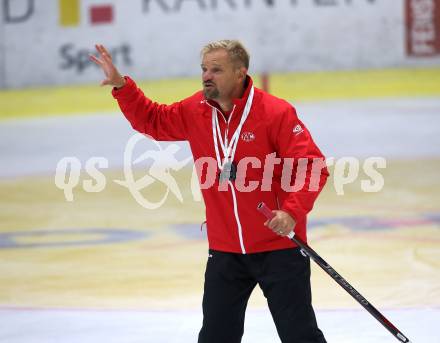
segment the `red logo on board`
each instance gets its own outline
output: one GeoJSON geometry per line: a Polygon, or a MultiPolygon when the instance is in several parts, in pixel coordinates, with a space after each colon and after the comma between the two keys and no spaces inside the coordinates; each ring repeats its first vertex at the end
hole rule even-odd
{"type": "Polygon", "coordinates": [[[424,57],[434,56],[440,54],[440,0],[406,0],[406,44],[407,56],[424,57]]]}

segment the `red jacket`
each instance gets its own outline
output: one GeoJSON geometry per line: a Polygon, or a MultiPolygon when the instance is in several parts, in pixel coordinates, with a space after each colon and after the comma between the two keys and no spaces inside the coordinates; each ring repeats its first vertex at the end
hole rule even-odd
{"type": "MultiPolygon", "coordinates": [[[[306,241],[306,216],[326,181],[329,171],[324,167],[317,177],[318,181],[316,187],[310,191],[309,186],[312,174],[312,159],[318,159],[322,162],[324,157],[313,141],[308,131],[298,118],[295,110],[290,103],[264,92],[254,87],[254,97],[249,115],[242,128],[234,159],[236,163],[248,156],[257,157],[261,162],[261,166],[249,164],[245,174],[239,173],[233,185],[234,191],[229,186],[226,191],[219,191],[219,182],[217,177],[212,187],[201,190],[205,202],[209,248],[216,250],[239,253],[252,253],[293,247],[294,243],[286,237],[279,236],[263,225],[266,220],[256,209],[259,202],[264,201],[271,209],[281,209],[289,213],[296,221],[295,234],[306,241]],[[293,166],[297,167],[297,158],[306,158],[307,172],[304,185],[300,190],[294,191],[281,187],[283,166],[286,164],[284,158],[295,158],[293,166]],[[272,186],[268,191],[261,188],[265,159],[270,153],[284,161],[274,166],[272,186]],[[239,180],[246,185],[251,181],[258,181],[260,186],[250,192],[240,191],[236,185],[239,180]]],[[[206,101],[201,91],[179,102],[169,105],[159,104],[147,98],[130,78],[126,77],[126,85],[112,92],[122,111],[135,130],[151,135],[155,140],[170,141],[188,141],[190,145],[195,161],[202,157],[216,158],[213,136],[212,121],[212,107],[220,108],[214,101],[206,101]]],[[[241,99],[234,99],[235,108],[231,115],[228,133],[229,141],[238,125],[252,85],[252,79],[248,77],[246,91],[241,99]]],[[[222,137],[228,124],[220,111],[217,115],[222,137]]],[[[198,170],[199,179],[203,182],[207,172],[198,170]]],[[[296,172],[295,168],[288,180],[294,185],[296,172]]]]}

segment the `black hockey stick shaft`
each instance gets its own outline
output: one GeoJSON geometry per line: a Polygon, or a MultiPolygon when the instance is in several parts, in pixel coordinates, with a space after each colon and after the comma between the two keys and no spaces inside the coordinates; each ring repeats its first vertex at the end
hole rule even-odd
{"type": "MultiPolygon", "coordinates": [[[[347,281],[306,243],[298,237],[294,235],[293,230],[288,236],[291,240],[303,250],[306,255],[307,255],[315,262],[333,279],[377,320],[394,336],[400,341],[404,343],[411,343],[411,341],[399,330],[381,313],[367,300],[347,281]]],[[[272,219],[275,215],[265,203],[259,203],[256,209],[261,212],[268,219],[272,219]]]]}

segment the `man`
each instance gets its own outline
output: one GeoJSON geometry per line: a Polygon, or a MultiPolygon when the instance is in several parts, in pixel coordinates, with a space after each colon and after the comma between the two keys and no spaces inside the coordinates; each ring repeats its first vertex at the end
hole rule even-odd
{"type": "Polygon", "coordinates": [[[313,162],[325,160],[307,130],[297,116],[294,108],[287,102],[270,95],[254,87],[252,80],[247,74],[250,56],[240,42],[233,40],[222,40],[206,45],[202,51],[202,77],[203,89],[190,97],[171,105],[158,104],[147,98],[128,76],[123,77],[114,66],[107,50],[101,45],[96,46],[100,57],[90,56],[102,69],[106,77],[101,84],[114,86],[112,93],[126,117],[136,131],[150,135],[157,140],[188,140],[195,161],[208,158],[214,162],[215,178],[199,164],[197,168],[206,208],[209,255],[206,269],[203,302],[203,323],[198,339],[199,343],[239,343],[242,339],[246,306],[253,289],[258,283],[266,298],[282,343],[325,343],[323,333],[318,329],[311,301],[310,278],[310,262],[286,236],[294,229],[296,234],[306,241],[306,216],[325,183],[328,173],[323,162],[317,172],[313,162]],[[266,223],[255,209],[261,200],[274,210],[275,217],[266,223]],[[302,187],[289,188],[291,181],[302,179],[302,187]],[[306,163],[302,174],[298,172],[304,159],[306,163]]]}

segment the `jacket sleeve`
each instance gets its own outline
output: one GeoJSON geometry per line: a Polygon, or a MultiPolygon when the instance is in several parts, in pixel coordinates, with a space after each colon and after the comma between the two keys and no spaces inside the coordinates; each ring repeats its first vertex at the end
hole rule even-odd
{"type": "Polygon", "coordinates": [[[284,168],[286,158],[293,159],[291,176],[288,180],[284,180],[284,183],[291,183],[282,187],[286,192],[286,186],[290,186],[287,196],[281,206],[281,210],[285,211],[291,215],[297,222],[304,221],[308,212],[310,212],[316,199],[323,188],[329,175],[325,162],[325,158],[314,142],[309,132],[302,122],[298,118],[295,109],[289,105],[288,109],[280,116],[274,124],[274,139],[277,152],[284,162],[284,168]]]}
{"type": "Polygon", "coordinates": [[[126,76],[126,83],[122,88],[118,89],[114,88],[111,93],[117,101],[121,110],[134,129],[141,133],[147,134],[151,136],[156,140],[169,141],[187,140],[187,128],[182,107],[182,102],[178,102],[170,105],[159,104],[147,98],[132,79],[126,76]]]}

